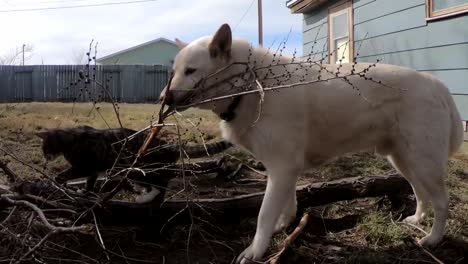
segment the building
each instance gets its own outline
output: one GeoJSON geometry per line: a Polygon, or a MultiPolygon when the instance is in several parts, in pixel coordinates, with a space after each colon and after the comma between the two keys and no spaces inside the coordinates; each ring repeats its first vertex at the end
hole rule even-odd
{"type": "Polygon", "coordinates": [[[329,0],[288,0],[285,5],[294,13],[303,15],[303,56],[308,57],[310,53],[315,59],[326,58],[325,63],[337,63],[336,55],[328,56],[329,51],[337,50],[336,54],[343,54],[342,62],[376,62],[378,58],[384,63],[406,66],[421,71],[433,74],[445,83],[451,91],[466,127],[466,122],[468,118],[468,0],[349,0],[345,1],[329,0]]]}
{"type": "Polygon", "coordinates": [[[159,38],[154,40],[105,56],[97,60],[98,63],[104,65],[162,65],[171,66],[175,56],[180,50],[174,41],[163,38],[159,38]]]}

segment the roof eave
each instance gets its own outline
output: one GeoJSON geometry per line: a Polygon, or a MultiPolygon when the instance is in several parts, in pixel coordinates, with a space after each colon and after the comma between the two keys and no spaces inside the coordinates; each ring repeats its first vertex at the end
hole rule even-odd
{"type": "Polygon", "coordinates": [[[107,55],[96,60],[99,64],[100,63],[113,57],[116,56],[126,53],[151,44],[162,41],[172,44],[177,45],[174,41],[161,37],[156,39],[155,39],[126,49],[107,55]]]}
{"type": "Polygon", "coordinates": [[[286,6],[290,9],[292,13],[296,14],[309,12],[314,10],[318,8],[324,3],[329,0],[291,0],[287,2],[286,1],[286,6]]]}

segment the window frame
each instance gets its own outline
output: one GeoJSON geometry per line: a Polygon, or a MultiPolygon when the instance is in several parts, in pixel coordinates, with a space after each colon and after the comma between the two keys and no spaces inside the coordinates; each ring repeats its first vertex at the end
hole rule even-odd
{"type": "Polygon", "coordinates": [[[456,16],[462,14],[468,13],[468,3],[456,6],[443,9],[439,10],[433,11],[433,1],[435,0],[425,0],[426,4],[426,20],[428,21],[446,18],[456,16]]]}
{"type": "Polygon", "coordinates": [[[335,45],[333,39],[333,31],[332,18],[342,14],[347,11],[348,15],[348,47],[350,54],[348,63],[354,63],[354,27],[353,8],[352,1],[348,0],[344,0],[337,3],[333,5],[328,8],[328,44],[329,64],[337,64],[336,59],[335,45]]]}

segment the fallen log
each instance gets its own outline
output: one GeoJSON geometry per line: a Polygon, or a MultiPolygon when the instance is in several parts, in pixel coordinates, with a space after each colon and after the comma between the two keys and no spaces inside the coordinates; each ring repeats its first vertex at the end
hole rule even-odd
{"type": "MultiPolygon", "coordinates": [[[[118,224],[141,223],[150,219],[164,221],[177,214],[177,222],[183,222],[191,218],[185,217],[188,213],[200,216],[207,216],[222,221],[237,221],[243,218],[257,215],[265,192],[258,192],[226,198],[219,198],[180,200],[168,200],[161,204],[140,204],[116,200],[109,200],[96,210],[103,222],[118,224]]],[[[411,185],[401,176],[395,174],[386,176],[374,176],[346,178],[327,182],[315,183],[298,186],[296,190],[299,211],[304,208],[327,204],[339,201],[370,197],[407,195],[412,193],[411,185]]],[[[37,185],[39,182],[23,182],[23,190],[35,190],[34,186],[26,185],[37,185]]],[[[48,195],[43,193],[31,193],[31,195],[48,195]]],[[[24,199],[28,200],[28,193],[23,193],[24,199]]],[[[42,190],[48,189],[41,186],[42,190]]]]}
{"type": "MultiPolygon", "coordinates": [[[[128,215],[140,219],[150,212],[160,218],[172,217],[177,214],[179,218],[184,218],[189,211],[192,215],[207,215],[214,219],[218,219],[222,221],[236,221],[240,218],[248,217],[257,215],[265,192],[258,192],[227,198],[194,199],[190,200],[169,200],[165,202],[160,206],[132,203],[123,201],[111,200],[106,206],[113,216],[117,214],[128,215]]],[[[303,208],[329,204],[335,202],[346,200],[351,200],[361,198],[386,196],[393,197],[403,195],[412,194],[412,188],[404,178],[397,174],[385,176],[371,176],[346,178],[327,182],[315,183],[298,186],[296,190],[298,206],[299,211],[303,208]]]]}

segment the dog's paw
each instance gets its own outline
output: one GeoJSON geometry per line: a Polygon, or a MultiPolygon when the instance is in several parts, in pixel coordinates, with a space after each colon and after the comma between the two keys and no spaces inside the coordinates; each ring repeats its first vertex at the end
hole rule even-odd
{"type": "Polygon", "coordinates": [[[417,215],[414,215],[406,217],[403,221],[404,222],[416,225],[420,223],[422,219],[422,217],[417,215]]]}
{"type": "Polygon", "coordinates": [[[418,243],[420,246],[428,248],[436,246],[442,239],[444,237],[440,236],[436,236],[432,234],[429,234],[418,241],[418,243]]]}
{"type": "Polygon", "coordinates": [[[236,261],[237,264],[241,264],[254,263],[262,258],[268,247],[269,243],[269,239],[265,239],[265,237],[260,236],[256,236],[253,241],[251,245],[244,250],[238,257],[236,261]]]}
{"type": "Polygon", "coordinates": [[[255,263],[255,261],[260,259],[255,253],[251,244],[250,246],[243,251],[238,257],[236,261],[236,264],[242,264],[255,263]]]}

